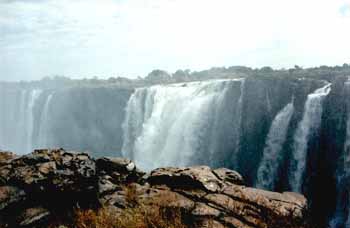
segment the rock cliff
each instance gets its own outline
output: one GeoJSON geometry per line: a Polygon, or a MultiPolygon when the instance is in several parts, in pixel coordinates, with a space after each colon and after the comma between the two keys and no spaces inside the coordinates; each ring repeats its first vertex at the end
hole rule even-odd
{"type": "Polygon", "coordinates": [[[7,152],[0,152],[0,224],[6,224],[10,227],[45,227],[55,218],[66,215],[75,208],[85,208],[96,209],[102,206],[119,212],[136,205],[142,205],[147,208],[153,205],[164,208],[176,208],[184,215],[185,221],[193,227],[235,227],[242,228],[257,227],[261,228],[270,227],[307,227],[307,202],[303,196],[295,193],[280,193],[265,191],[244,186],[244,181],[239,173],[225,168],[213,169],[206,166],[199,166],[184,168],[159,168],[147,173],[140,171],[133,162],[127,159],[106,157],[95,159],[84,153],[69,152],[62,149],[53,150],[37,150],[28,155],[20,156],[7,152]]]}

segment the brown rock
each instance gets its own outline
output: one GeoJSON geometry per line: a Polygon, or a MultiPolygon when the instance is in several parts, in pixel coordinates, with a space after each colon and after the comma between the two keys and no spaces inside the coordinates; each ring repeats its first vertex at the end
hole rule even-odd
{"type": "Polygon", "coordinates": [[[39,165],[38,170],[43,174],[47,174],[51,172],[52,172],[57,169],[56,167],[56,163],[52,161],[53,162],[47,162],[39,165]]]}
{"type": "Polygon", "coordinates": [[[25,199],[25,195],[24,191],[19,189],[15,187],[9,186],[0,186],[0,210],[2,210],[12,204],[17,203],[25,199]]]}
{"type": "Polygon", "coordinates": [[[50,212],[46,209],[41,207],[37,207],[35,208],[29,208],[24,211],[20,216],[19,222],[18,222],[20,226],[28,226],[40,223],[50,215],[50,212]]]}
{"type": "Polygon", "coordinates": [[[10,152],[0,151],[0,167],[3,164],[5,164],[12,160],[13,158],[14,160],[17,156],[14,153],[10,152]]]}
{"type": "Polygon", "coordinates": [[[215,192],[219,190],[223,184],[223,182],[217,178],[209,167],[205,166],[194,166],[196,167],[182,168],[161,168],[153,170],[147,180],[150,183],[154,185],[160,185],[164,184],[173,188],[179,188],[190,189],[195,188],[204,189],[211,192],[215,192]]]}
{"type": "Polygon", "coordinates": [[[221,180],[227,183],[230,183],[238,185],[244,185],[244,180],[242,176],[237,172],[226,168],[220,168],[213,170],[213,173],[221,180]]]}
{"type": "Polygon", "coordinates": [[[0,154],[0,184],[5,185],[0,187],[0,219],[10,220],[9,223],[18,226],[34,226],[45,223],[50,214],[57,213],[56,208],[60,208],[60,213],[64,213],[79,205],[83,205],[87,208],[95,208],[101,205],[119,212],[127,208],[140,206],[151,209],[155,206],[162,209],[175,209],[187,216],[196,227],[212,227],[221,228],[225,227],[248,228],[306,228],[307,201],[303,196],[295,193],[276,193],[243,186],[243,178],[237,172],[223,168],[213,170],[206,166],[197,166],[186,168],[157,168],[147,175],[137,169],[134,163],[128,159],[118,158],[102,158],[95,160],[85,153],[68,152],[60,149],[52,150],[37,150],[31,154],[16,158],[12,153],[0,154]],[[20,205],[20,207],[13,209],[15,205],[20,205]],[[6,216],[9,212],[13,217],[6,216]],[[12,221],[14,217],[19,220],[12,221]]]}
{"type": "Polygon", "coordinates": [[[196,203],[195,206],[194,210],[192,210],[191,214],[195,216],[206,216],[215,217],[219,217],[219,216],[221,212],[218,210],[203,203],[196,203]]]}

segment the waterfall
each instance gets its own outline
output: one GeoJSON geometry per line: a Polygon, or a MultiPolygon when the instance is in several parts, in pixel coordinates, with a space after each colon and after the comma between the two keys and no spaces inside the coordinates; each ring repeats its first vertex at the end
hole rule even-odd
{"type": "Polygon", "coordinates": [[[20,98],[18,111],[17,116],[18,114],[17,124],[14,130],[15,130],[15,134],[18,138],[18,142],[16,146],[16,151],[23,151],[23,152],[27,150],[27,148],[25,149],[23,145],[27,145],[27,133],[26,129],[27,123],[27,109],[28,93],[31,91],[26,90],[22,90],[20,94],[20,98]]]}
{"type": "Polygon", "coordinates": [[[50,103],[53,96],[53,94],[49,94],[46,99],[45,104],[43,110],[41,114],[39,131],[38,142],[38,146],[44,148],[49,146],[48,143],[48,138],[49,130],[48,132],[49,120],[49,113],[50,103]]]}
{"type": "Polygon", "coordinates": [[[304,113],[302,119],[299,123],[294,136],[293,152],[292,154],[293,158],[292,162],[296,161],[296,166],[291,169],[293,169],[290,173],[289,181],[293,191],[297,192],[301,192],[302,183],[302,179],[304,174],[306,164],[308,143],[309,138],[312,134],[317,133],[321,123],[322,112],[323,110],[322,104],[324,99],[329,93],[331,89],[331,84],[329,83],[323,87],[318,89],[308,96],[304,106],[304,113]]]}
{"type": "Polygon", "coordinates": [[[238,167],[238,155],[240,151],[240,145],[241,141],[240,141],[242,129],[243,109],[243,105],[245,93],[245,90],[246,80],[244,79],[243,78],[240,87],[240,93],[237,105],[237,109],[235,111],[237,121],[236,125],[237,124],[232,130],[233,134],[235,135],[234,150],[230,159],[231,164],[236,170],[238,167]]]}
{"type": "Polygon", "coordinates": [[[282,155],[282,147],[286,139],[289,123],[293,114],[294,110],[293,100],[292,102],[286,105],[276,116],[273,121],[268,134],[265,147],[263,152],[263,156],[258,169],[257,174],[256,187],[270,190],[274,190],[274,184],[276,177],[279,165],[283,156],[282,155]]]}
{"type": "Polygon", "coordinates": [[[0,122],[1,126],[0,131],[0,149],[10,150],[20,154],[27,153],[31,152],[34,148],[34,143],[33,143],[35,127],[35,111],[37,107],[37,103],[39,98],[42,93],[42,90],[36,89],[32,90],[26,89],[22,90],[19,89],[15,90],[7,90],[3,91],[3,99],[0,104],[0,122]]]}
{"type": "MultiPolygon", "coordinates": [[[[337,188],[336,205],[336,209],[332,218],[329,224],[330,228],[335,228],[342,227],[342,224],[346,224],[345,227],[350,227],[350,190],[348,186],[350,175],[350,107],[347,103],[347,114],[346,131],[346,135],[344,144],[343,153],[339,160],[339,164],[337,170],[337,188]]],[[[350,95],[350,78],[344,83],[344,87],[346,91],[346,95],[350,95]]]]}
{"type": "Polygon", "coordinates": [[[148,88],[139,88],[132,94],[125,109],[126,115],[125,119],[122,125],[123,131],[123,143],[122,150],[123,156],[127,156],[134,157],[132,153],[133,149],[133,145],[135,141],[139,136],[141,134],[142,130],[143,123],[147,121],[150,115],[153,104],[154,89],[148,88]],[[147,110],[143,109],[147,106],[147,110]]]}
{"type": "Polygon", "coordinates": [[[233,98],[238,101],[239,97],[231,97],[234,86],[243,84],[241,80],[215,80],[217,81],[195,82],[181,84],[163,85],[159,85],[146,88],[140,88],[136,90],[129,100],[126,109],[126,117],[123,125],[124,133],[123,154],[134,159],[140,166],[146,169],[151,169],[160,166],[172,165],[183,166],[194,163],[195,155],[199,155],[200,159],[206,159],[209,164],[210,158],[229,151],[234,149],[236,141],[232,133],[237,126],[237,115],[231,115],[237,111],[237,105],[231,104],[233,98]]]}
{"type": "Polygon", "coordinates": [[[33,139],[34,121],[34,108],[37,100],[42,92],[41,90],[33,90],[30,92],[29,99],[29,100],[26,113],[27,117],[26,123],[27,125],[26,129],[27,135],[27,143],[26,152],[29,152],[33,150],[33,139]]]}
{"type": "Polygon", "coordinates": [[[268,112],[271,113],[272,107],[270,99],[269,91],[266,91],[266,103],[268,112]]]}

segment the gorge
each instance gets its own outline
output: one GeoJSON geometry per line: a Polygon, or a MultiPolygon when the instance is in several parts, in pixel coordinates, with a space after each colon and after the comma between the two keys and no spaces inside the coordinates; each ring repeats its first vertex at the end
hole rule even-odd
{"type": "Polygon", "coordinates": [[[247,185],[280,192],[293,191],[304,194],[308,200],[313,222],[317,227],[324,227],[328,225],[334,228],[348,227],[350,223],[350,209],[349,182],[350,174],[349,159],[350,137],[350,91],[348,75],[316,77],[290,77],[286,78],[273,76],[262,77],[254,76],[211,78],[203,80],[155,84],[143,86],[123,87],[110,84],[95,86],[48,86],[43,83],[0,83],[0,149],[26,154],[38,148],[49,148],[62,147],[69,150],[88,151],[97,156],[123,156],[131,159],[140,167],[147,171],[166,166],[180,166],[207,165],[214,168],[224,167],[236,170],[243,175],[247,185]]]}

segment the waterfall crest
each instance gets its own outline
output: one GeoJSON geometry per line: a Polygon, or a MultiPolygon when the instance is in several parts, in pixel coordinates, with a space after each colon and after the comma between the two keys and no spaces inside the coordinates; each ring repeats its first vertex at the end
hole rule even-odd
{"type": "Polygon", "coordinates": [[[293,152],[292,155],[293,159],[292,162],[296,161],[296,165],[292,168],[289,179],[290,185],[293,191],[297,192],[301,192],[302,183],[302,179],[304,174],[306,163],[308,143],[309,137],[313,134],[317,133],[321,123],[321,119],[323,110],[322,104],[324,99],[329,93],[331,89],[331,84],[327,83],[325,86],[316,90],[312,93],[308,95],[304,108],[304,113],[302,119],[299,123],[294,136],[293,152]]]}
{"type": "Polygon", "coordinates": [[[200,159],[205,159],[207,163],[210,163],[210,158],[217,156],[233,149],[237,140],[237,136],[234,132],[234,129],[239,127],[238,122],[239,114],[233,116],[232,113],[240,113],[237,108],[241,105],[232,105],[231,101],[236,100],[236,104],[239,103],[240,95],[240,86],[243,80],[215,80],[217,81],[193,82],[184,84],[162,85],[153,86],[149,88],[141,88],[136,90],[129,100],[126,110],[126,117],[123,125],[124,135],[123,154],[132,158],[143,168],[148,169],[169,165],[185,166],[194,163],[195,155],[199,155],[200,159]],[[233,89],[238,87],[238,92],[233,94],[237,89],[233,89]]]}
{"type": "Polygon", "coordinates": [[[270,190],[274,190],[274,183],[277,173],[282,157],[282,149],[284,142],[285,142],[289,124],[294,111],[294,106],[293,101],[288,104],[281,110],[279,112],[274,119],[271,126],[267,137],[266,144],[264,149],[263,156],[258,169],[257,174],[256,187],[270,190]]]}

